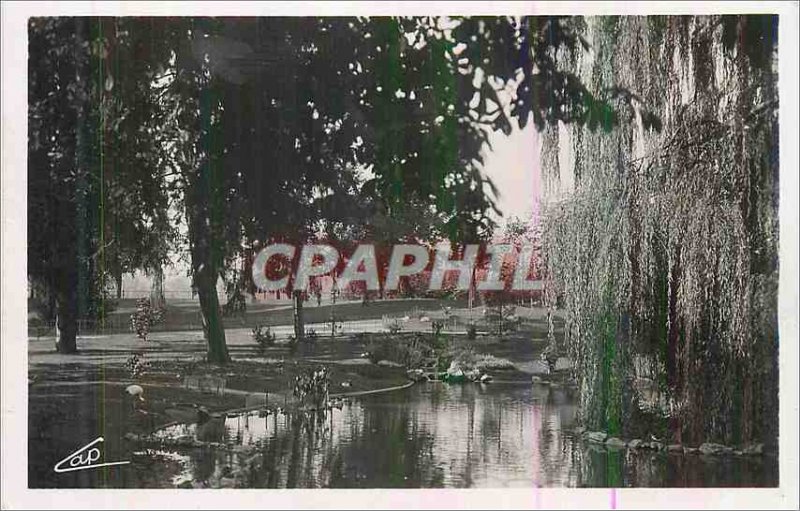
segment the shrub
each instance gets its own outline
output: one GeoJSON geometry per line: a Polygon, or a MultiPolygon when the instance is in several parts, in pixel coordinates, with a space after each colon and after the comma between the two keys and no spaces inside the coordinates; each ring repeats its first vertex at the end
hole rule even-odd
{"type": "Polygon", "coordinates": [[[432,346],[434,351],[434,355],[438,362],[437,367],[437,371],[441,372],[446,370],[452,360],[449,347],[450,345],[448,338],[441,334],[441,328],[434,328],[434,332],[432,338],[432,346]]]}
{"type": "Polygon", "coordinates": [[[145,341],[153,325],[162,321],[164,317],[165,308],[161,307],[152,307],[148,298],[142,298],[137,301],[137,307],[135,312],[130,316],[131,320],[131,327],[138,337],[145,341]]]}
{"type": "Polygon", "coordinates": [[[276,341],[276,336],[271,330],[269,326],[259,325],[252,329],[252,336],[254,340],[258,345],[259,349],[262,353],[269,347],[274,345],[276,341]]]}
{"type": "Polygon", "coordinates": [[[464,369],[471,369],[474,365],[477,355],[476,351],[470,346],[465,347],[455,348],[446,353],[451,356],[451,361],[455,361],[457,363],[464,369]]]}
{"type": "Polygon", "coordinates": [[[437,364],[436,368],[437,372],[443,372],[447,370],[453,360],[452,355],[445,352],[439,355],[437,359],[437,364]]]}
{"type": "Polygon", "coordinates": [[[422,333],[417,333],[410,337],[404,337],[392,335],[384,337],[375,338],[367,345],[366,349],[372,362],[376,363],[382,360],[387,360],[399,363],[411,368],[423,366],[426,361],[435,357],[435,352],[433,348],[422,333]]]}
{"type": "Polygon", "coordinates": [[[381,360],[392,360],[394,354],[390,344],[383,338],[377,338],[377,336],[370,340],[366,346],[366,351],[369,355],[369,359],[372,363],[376,363],[381,360]]]}
{"type": "Polygon", "coordinates": [[[509,332],[516,331],[519,325],[519,319],[515,313],[516,308],[513,306],[501,304],[488,308],[485,315],[486,321],[493,326],[494,334],[501,336],[509,332]]]}
{"type": "Polygon", "coordinates": [[[489,370],[514,369],[514,364],[507,359],[496,357],[490,354],[478,354],[471,346],[450,351],[447,355],[449,356],[449,360],[457,362],[463,370],[467,371],[475,369],[484,372],[489,370]]]}
{"type": "Polygon", "coordinates": [[[315,370],[310,370],[303,374],[296,376],[294,381],[293,394],[301,403],[304,406],[309,406],[318,410],[323,409],[328,401],[330,379],[327,367],[322,367],[315,370]]]}
{"type": "Polygon", "coordinates": [[[246,311],[246,297],[241,291],[241,289],[237,287],[232,292],[227,302],[222,307],[222,312],[223,316],[228,317],[236,315],[243,315],[246,311]]]}
{"type": "Polygon", "coordinates": [[[143,360],[140,354],[133,354],[126,360],[125,366],[132,378],[136,378],[140,376],[146,369],[150,367],[149,363],[143,360]]]}
{"type": "Polygon", "coordinates": [[[515,367],[513,363],[507,359],[496,357],[490,354],[480,354],[475,357],[473,368],[483,371],[487,370],[508,369],[512,369],[515,367]]]}
{"type": "Polygon", "coordinates": [[[403,330],[403,326],[399,320],[398,319],[394,319],[387,327],[390,333],[393,334],[397,334],[403,330]]]}
{"type": "Polygon", "coordinates": [[[342,332],[343,326],[343,322],[335,318],[330,318],[326,323],[330,329],[330,333],[331,337],[334,337],[342,332]]]}

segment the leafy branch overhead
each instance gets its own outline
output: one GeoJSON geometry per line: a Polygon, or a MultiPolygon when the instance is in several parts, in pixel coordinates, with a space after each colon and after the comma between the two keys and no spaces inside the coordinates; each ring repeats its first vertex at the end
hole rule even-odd
{"type": "Polygon", "coordinates": [[[210,358],[223,362],[227,357],[215,285],[220,277],[240,291],[251,253],[262,243],[277,239],[307,241],[320,233],[389,242],[405,239],[474,241],[492,236],[497,191],[483,172],[483,154],[493,129],[510,133],[512,118],[523,128],[531,117],[537,129],[559,122],[609,130],[619,121],[615,106],[635,100],[621,90],[598,99],[562,61],[588,52],[581,18],[536,17],[458,18],[270,18],[36,18],[31,20],[30,197],[29,217],[43,219],[30,233],[32,278],[56,293],[66,322],[89,313],[88,304],[70,308],[79,287],[93,281],[102,290],[110,274],[120,283],[122,272],[158,270],[176,252],[187,255],[203,312],[210,358]]]}
{"type": "Polygon", "coordinates": [[[516,118],[520,128],[524,128],[531,118],[539,131],[556,122],[573,123],[587,127],[593,131],[600,128],[608,131],[620,122],[616,105],[636,106],[641,113],[646,128],[660,130],[660,121],[655,113],[649,110],[633,92],[617,87],[593,93],[574,71],[574,61],[596,57],[583,34],[586,28],[582,17],[534,17],[526,16],[519,19],[503,17],[463,18],[454,30],[454,39],[465,42],[466,48],[459,53],[459,68],[467,70],[480,68],[485,76],[495,78],[501,86],[492,88],[488,80],[483,82],[484,102],[492,111],[485,113],[495,129],[500,129],[507,134],[511,132],[510,117],[516,118]],[[502,103],[496,94],[500,87],[510,92],[512,97],[509,111],[493,107],[502,103]]]}

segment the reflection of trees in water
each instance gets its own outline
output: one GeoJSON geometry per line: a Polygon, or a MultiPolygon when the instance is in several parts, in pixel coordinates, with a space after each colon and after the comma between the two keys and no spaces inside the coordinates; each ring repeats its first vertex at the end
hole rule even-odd
{"type": "MultiPolygon", "coordinates": [[[[658,487],[666,485],[667,454],[650,451],[608,450],[601,446],[591,444],[574,450],[576,454],[575,465],[578,469],[579,479],[578,486],[593,487],[658,487]]],[[[670,456],[677,460],[679,456],[670,456]]]]}
{"type": "Polygon", "coordinates": [[[335,446],[331,439],[331,426],[327,421],[329,416],[320,412],[310,414],[292,414],[288,416],[283,428],[275,426],[273,436],[262,440],[262,454],[260,462],[252,466],[250,479],[255,481],[255,487],[278,487],[295,488],[328,486],[329,477],[325,468],[331,464],[325,462],[325,458],[334,453],[335,446]]]}
{"type": "Polygon", "coordinates": [[[538,473],[535,478],[536,484],[543,486],[576,486],[579,476],[575,466],[579,465],[575,461],[580,455],[571,438],[564,431],[574,425],[576,408],[568,394],[564,389],[550,389],[546,392],[538,396],[541,404],[536,407],[537,419],[535,454],[538,458],[538,473]]]}
{"type": "Polygon", "coordinates": [[[361,486],[365,483],[372,487],[436,486],[441,484],[441,478],[437,475],[432,456],[433,437],[429,432],[414,410],[409,407],[387,407],[378,406],[365,408],[359,434],[351,438],[344,448],[342,453],[346,469],[343,480],[333,481],[335,486],[361,486]]]}
{"type": "Polygon", "coordinates": [[[672,454],[661,452],[634,450],[607,451],[600,446],[588,446],[584,449],[574,449],[575,457],[573,462],[579,475],[579,486],[608,487],[685,487],[766,486],[777,483],[777,461],[770,458],[726,457],[672,454]]]}
{"type": "Polygon", "coordinates": [[[213,478],[218,464],[218,453],[212,450],[203,449],[193,450],[190,456],[192,469],[192,475],[195,481],[208,481],[213,478]]]}
{"type": "Polygon", "coordinates": [[[536,478],[535,468],[539,442],[536,431],[539,418],[535,414],[538,405],[530,403],[530,387],[511,388],[507,387],[497,388],[467,385],[458,387],[445,387],[439,392],[448,396],[438,407],[435,400],[420,400],[421,415],[429,418],[436,441],[434,452],[437,460],[447,465],[448,486],[503,486],[509,484],[534,485],[536,478]]]}
{"type": "Polygon", "coordinates": [[[255,444],[256,450],[198,451],[192,454],[194,479],[215,482],[232,468],[239,486],[256,488],[349,487],[453,487],[521,485],[526,486],[670,486],[760,484],[777,479],[777,466],[772,473],[754,460],[711,460],[697,456],[685,457],[645,451],[606,451],[603,447],[584,443],[567,433],[573,424],[576,410],[569,397],[550,390],[546,395],[533,395],[529,388],[430,385],[403,392],[367,398],[326,414],[271,415],[261,418],[229,419],[226,439],[255,444]]]}

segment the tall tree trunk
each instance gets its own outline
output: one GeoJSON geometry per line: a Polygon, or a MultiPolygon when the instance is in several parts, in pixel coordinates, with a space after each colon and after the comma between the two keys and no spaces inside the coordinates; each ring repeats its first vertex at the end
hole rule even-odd
{"type": "MultiPolygon", "coordinates": [[[[229,361],[229,357],[216,286],[219,274],[214,261],[212,250],[211,233],[203,214],[190,217],[190,227],[189,234],[192,259],[193,280],[199,299],[205,339],[207,344],[207,362],[217,364],[224,364],[229,361]]],[[[189,209],[198,210],[197,206],[189,209]]]]}
{"type": "Polygon", "coordinates": [[[153,278],[151,288],[150,297],[151,307],[158,308],[165,306],[165,301],[163,283],[164,276],[163,273],[163,269],[159,267],[153,273],[153,278]]]}
{"type": "Polygon", "coordinates": [[[60,353],[68,354],[77,352],[77,346],[76,339],[78,327],[78,302],[77,275],[74,268],[67,267],[61,276],[58,284],[59,288],[56,295],[57,312],[56,321],[57,334],[56,345],[56,350],[60,353]]]}
{"type": "Polygon", "coordinates": [[[188,163],[189,172],[185,197],[193,278],[200,304],[204,333],[207,345],[207,362],[217,364],[227,364],[229,356],[216,285],[220,276],[220,269],[224,261],[224,211],[221,207],[225,191],[220,186],[221,170],[217,164],[218,149],[210,132],[213,121],[213,112],[218,100],[205,83],[199,86],[200,93],[198,127],[202,134],[197,141],[196,154],[188,163]]]}
{"type": "Polygon", "coordinates": [[[119,301],[122,297],[122,288],[123,274],[121,270],[117,270],[114,276],[115,280],[116,292],[116,297],[119,301]]]}
{"type": "Polygon", "coordinates": [[[204,334],[207,342],[207,359],[209,363],[224,364],[229,361],[229,355],[227,347],[224,326],[221,319],[219,300],[215,284],[213,279],[203,278],[197,280],[197,287],[203,321],[204,334]]]}
{"type": "Polygon", "coordinates": [[[293,320],[295,337],[296,341],[300,342],[304,340],[304,332],[305,334],[303,315],[303,298],[302,291],[295,290],[292,294],[293,298],[293,320]]]}
{"type": "MultiPolygon", "coordinates": [[[[88,160],[87,153],[87,139],[85,131],[86,105],[79,101],[75,121],[75,151],[74,158],[76,178],[74,188],[66,190],[59,200],[58,211],[67,221],[67,225],[73,221],[71,228],[60,229],[57,235],[57,245],[61,254],[59,262],[60,267],[56,272],[57,335],[56,350],[60,353],[77,353],[76,337],[78,330],[78,319],[81,312],[86,310],[79,302],[89,298],[81,295],[78,290],[85,291],[85,287],[80,286],[82,279],[81,255],[84,251],[85,236],[84,225],[85,207],[84,203],[86,186],[84,174],[88,160]]],[[[76,58],[76,76],[77,84],[83,78],[85,63],[83,59],[81,45],[86,41],[86,21],[78,19],[76,26],[75,52],[76,58]]]]}

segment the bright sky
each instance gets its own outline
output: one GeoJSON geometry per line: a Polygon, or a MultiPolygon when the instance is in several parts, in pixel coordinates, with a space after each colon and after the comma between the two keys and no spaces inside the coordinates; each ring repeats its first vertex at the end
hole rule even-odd
{"type": "Polygon", "coordinates": [[[484,171],[493,181],[498,190],[499,196],[497,200],[498,207],[503,215],[502,219],[495,218],[501,225],[507,220],[514,216],[525,218],[538,211],[536,198],[540,196],[540,137],[530,122],[523,131],[516,128],[508,137],[501,132],[493,133],[490,137],[492,149],[486,150],[484,171]]]}

